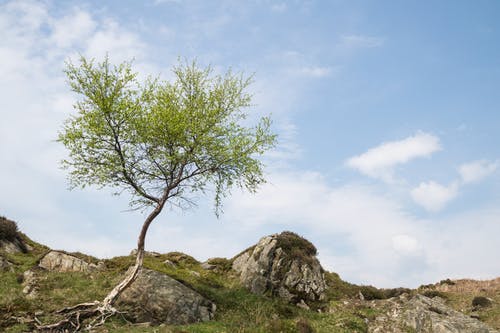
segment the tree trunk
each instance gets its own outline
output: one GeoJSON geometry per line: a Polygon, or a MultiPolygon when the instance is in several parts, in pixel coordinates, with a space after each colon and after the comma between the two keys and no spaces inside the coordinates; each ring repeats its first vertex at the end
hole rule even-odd
{"type": "Polygon", "coordinates": [[[114,288],[105,298],[102,303],[102,307],[104,308],[112,306],[118,297],[131,283],[135,281],[139,272],[143,265],[145,241],[146,234],[149,227],[151,223],[159,214],[164,206],[164,202],[160,202],[152,212],[148,216],[144,222],[138,240],[136,259],[135,265],[131,267],[133,269],[129,269],[125,278],[117,285],[114,288]]]}

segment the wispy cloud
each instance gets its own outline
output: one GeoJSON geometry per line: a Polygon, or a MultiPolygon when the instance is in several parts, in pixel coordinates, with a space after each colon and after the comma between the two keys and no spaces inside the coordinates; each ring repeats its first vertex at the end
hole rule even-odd
{"type": "Polygon", "coordinates": [[[419,132],[419,133],[399,141],[392,141],[383,143],[371,149],[360,155],[349,158],[346,162],[346,165],[370,177],[381,179],[387,182],[393,182],[393,177],[394,167],[398,165],[406,163],[416,158],[427,157],[437,151],[441,150],[439,138],[429,133],[419,132]]]}
{"type": "Polygon", "coordinates": [[[479,160],[464,164],[462,164],[458,169],[458,171],[464,184],[475,183],[479,182],[496,171],[499,165],[498,161],[491,162],[486,160],[479,160]]]}
{"type": "Polygon", "coordinates": [[[380,37],[362,35],[352,34],[350,35],[342,35],[340,38],[340,44],[342,47],[354,49],[357,48],[374,48],[383,46],[385,39],[380,37]]]}

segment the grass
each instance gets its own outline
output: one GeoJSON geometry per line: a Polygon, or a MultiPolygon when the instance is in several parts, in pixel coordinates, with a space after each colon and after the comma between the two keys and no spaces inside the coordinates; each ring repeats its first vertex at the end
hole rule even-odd
{"type": "MultiPolygon", "coordinates": [[[[145,256],[144,267],[166,273],[216,303],[217,309],[214,320],[209,322],[178,326],[165,325],[153,327],[141,325],[133,325],[118,317],[113,318],[96,332],[200,332],[264,332],[268,333],[279,332],[365,332],[367,327],[363,317],[370,316],[368,308],[337,308],[333,313],[321,313],[301,309],[278,298],[252,294],[241,286],[237,277],[229,268],[230,259],[218,258],[209,261],[221,269],[207,271],[201,268],[200,263],[190,256],[178,252],[159,255],[158,257],[145,256]],[[175,267],[163,263],[167,259],[175,263],[175,267]]],[[[51,313],[63,307],[74,305],[78,303],[102,299],[134,261],[134,257],[126,256],[105,260],[106,270],[89,273],[71,273],[41,272],[38,282],[38,297],[29,300],[22,292],[23,286],[20,282],[19,276],[25,271],[35,266],[48,251],[46,247],[31,241],[25,240],[33,249],[30,253],[2,254],[10,261],[15,263],[15,272],[0,272],[0,331],[11,332],[25,332],[30,330],[30,325],[18,323],[10,317],[32,317],[36,313],[38,318],[47,323],[59,319],[51,313]]],[[[325,303],[325,309],[331,305],[325,303]]]]}
{"type": "MultiPolygon", "coordinates": [[[[231,260],[220,258],[211,259],[209,263],[216,265],[218,269],[212,270],[203,270],[197,260],[183,253],[175,252],[153,256],[145,256],[144,267],[167,274],[211,300],[217,305],[214,321],[181,326],[163,325],[152,327],[132,324],[119,317],[112,318],[95,332],[106,332],[207,333],[260,332],[265,333],[282,332],[315,333],[328,332],[367,332],[366,320],[372,320],[379,315],[382,309],[370,306],[369,302],[359,301],[359,291],[366,298],[376,299],[390,297],[409,290],[403,289],[379,289],[369,286],[358,286],[344,281],[335,273],[325,272],[325,277],[328,285],[326,302],[317,307],[321,312],[301,309],[278,298],[264,295],[254,295],[242,287],[235,272],[230,269],[231,260]],[[164,264],[165,259],[173,262],[175,266],[164,264]]],[[[38,318],[47,323],[54,321],[58,318],[51,313],[58,309],[79,303],[102,299],[122,277],[128,267],[134,263],[134,257],[128,256],[117,257],[104,261],[106,269],[89,273],[72,273],[40,272],[38,297],[29,300],[22,292],[23,286],[20,282],[19,275],[36,265],[49,249],[22,236],[24,240],[32,249],[31,253],[1,254],[14,264],[14,272],[0,272],[0,331],[13,333],[31,331],[30,326],[25,323],[19,323],[11,316],[31,318],[36,313],[38,318]]],[[[463,307],[468,314],[475,314],[493,327],[499,329],[500,307],[496,306],[486,307],[474,312],[471,303],[475,296],[492,297],[494,305],[500,303],[500,294],[462,295],[446,292],[447,303],[457,309],[463,307]]],[[[288,243],[292,248],[298,244],[294,241],[288,243]]],[[[89,258],[81,253],[81,258],[89,258]]]]}

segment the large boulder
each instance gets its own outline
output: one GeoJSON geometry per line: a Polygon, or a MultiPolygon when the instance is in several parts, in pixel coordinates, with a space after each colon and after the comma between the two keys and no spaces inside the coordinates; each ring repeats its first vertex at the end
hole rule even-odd
{"type": "Polygon", "coordinates": [[[103,268],[104,264],[102,263],[97,264],[89,263],[75,256],[67,254],[62,252],[56,251],[50,251],[41,259],[39,263],[39,267],[43,268],[50,271],[63,272],[88,272],[103,268]]]}
{"type": "Polygon", "coordinates": [[[154,324],[186,324],[211,320],[214,315],[216,307],[214,303],[200,295],[200,294],[168,276],[159,272],[147,269],[142,269],[137,278],[128,288],[124,290],[117,300],[115,306],[121,311],[126,311],[125,316],[129,319],[136,323],[145,322],[150,322],[154,324]]]}
{"type": "Polygon", "coordinates": [[[369,323],[368,332],[373,333],[402,333],[406,332],[425,333],[499,333],[473,317],[472,318],[450,308],[444,304],[443,300],[438,297],[430,298],[420,295],[410,296],[408,293],[401,296],[381,301],[373,301],[374,307],[379,309],[383,314],[375,318],[375,320],[369,323]]]}
{"type": "Polygon", "coordinates": [[[286,231],[280,234],[275,234],[264,237],[255,245],[234,258],[232,268],[239,273],[241,282],[252,292],[258,294],[268,293],[279,296],[293,303],[301,303],[311,301],[323,300],[325,296],[326,285],[324,277],[324,271],[316,257],[317,251],[313,244],[294,233],[286,231]]]}

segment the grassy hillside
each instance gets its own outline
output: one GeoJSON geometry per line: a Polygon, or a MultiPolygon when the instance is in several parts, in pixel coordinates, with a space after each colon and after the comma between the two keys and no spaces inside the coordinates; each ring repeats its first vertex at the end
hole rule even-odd
{"type": "MultiPolygon", "coordinates": [[[[217,269],[208,271],[201,268],[200,263],[190,256],[178,252],[145,257],[145,267],[165,273],[197,291],[217,304],[215,321],[183,326],[161,326],[153,327],[131,324],[121,317],[112,318],[95,332],[274,332],[366,332],[368,320],[373,320],[381,311],[370,300],[395,296],[403,292],[421,292],[445,297],[450,305],[457,309],[477,316],[494,327],[500,328],[500,310],[498,306],[473,309],[469,305],[474,297],[480,294],[493,298],[496,305],[500,303],[498,288],[486,292],[478,291],[467,293],[460,289],[441,290],[438,285],[425,287],[418,290],[391,289],[385,290],[367,286],[357,286],[344,281],[335,273],[325,272],[328,285],[327,298],[325,302],[313,304],[311,310],[305,310],[272,297],[254,295],[243,289],[232,270],[230,260],[222,258],[211,260],[217,269]],[[167,259],[174,263],[175,267],[163,263],[167,259]],[[366,300],[360,300],[360,291],[366,300]]],[[[37,265],[38,261],[48,252],[49,248],[34,242],[22,235],[23,239],[31,249],[28,253],[0,254],[13,264],[13,271],[5,270],[0,272],[0,332],[26,332],[32,330],[35,318],[46,324],[58,319],[53,313],[58,309],[79,303],[102,299],[134,261],[132,256],[117,257],[104,261],[107,269],[90,273],[62,273],[39,271],[37,297],[27,298],[23,293],[23,272],[37,265]]],[[[74,254],[88,261],[97,262],[97,259],[81,254],[74,254]]]]}

